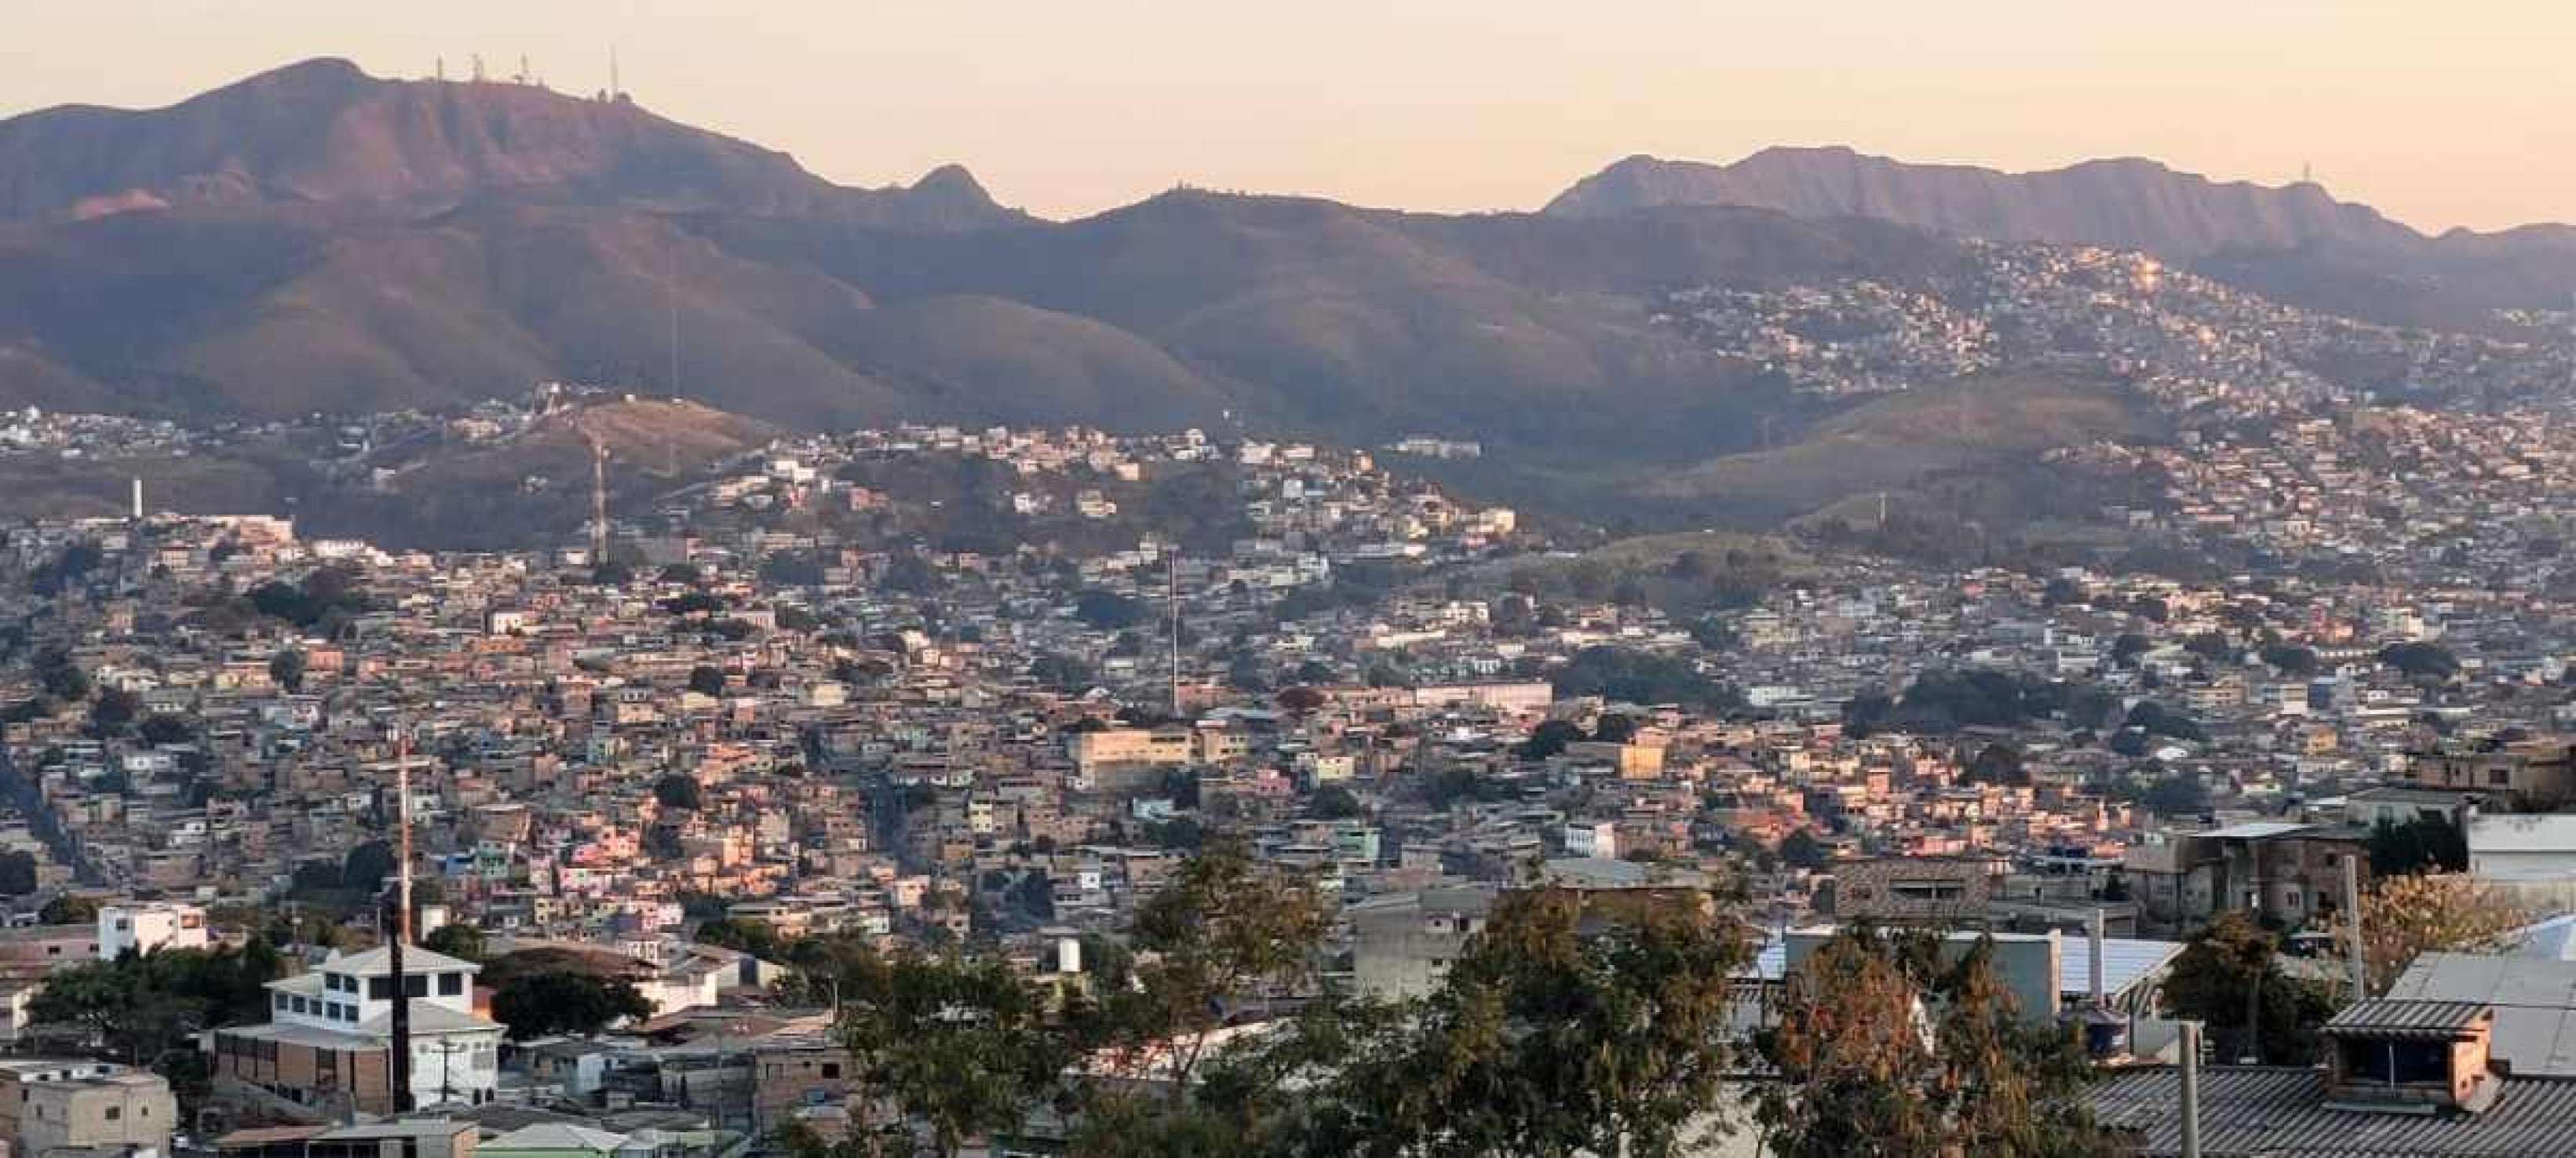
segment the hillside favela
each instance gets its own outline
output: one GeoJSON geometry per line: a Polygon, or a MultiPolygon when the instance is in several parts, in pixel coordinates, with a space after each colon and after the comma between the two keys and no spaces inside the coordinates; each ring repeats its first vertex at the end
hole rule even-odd
{"type": "Polygon", "coordinates": [[[2488,1158],[2576,1154],[2576,226],[2576,101],[2557,62],[2576,10],[2470,11],[1852,3],[1814,14],[1664,3],[1290,6],[561,3],[409,6],[112,0],[14,16],[0,95],[0,1158],[2488,1158]]]}

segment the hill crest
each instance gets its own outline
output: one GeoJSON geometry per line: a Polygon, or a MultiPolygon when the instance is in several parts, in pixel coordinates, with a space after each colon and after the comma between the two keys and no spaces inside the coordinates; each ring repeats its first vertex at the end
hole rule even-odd
{"type": "Polygon", "coordinates": [[[1946,234],[1999,240],[2102,245],[2189,259],[2232,248],[2287,249],[2313,243],[2382,247],[2419,245],[2424,235],[2363,205],[2337,201],[2312,181],[2277,187],[2219,181],[2138,157],[2091,160],[2058,169],[2020,173],[1960,164],[1918,164],[1833,146],[1810,148],[1772,147],[1725,165],[1633,155],[1585,178],[1551,201],[1543,212],[1560,216],[1609,216],[1670,205],[1730,205],[1769,209],[1808,219],[1864,216],[1946,234]]]}
{"type": "Polygon", "coordinates": [[[583,98],[520,82],[381,79],[345,60],[321,57],[265,72],[162,108],[141,111],[69,104],[0,121],[0,219],[58,221],[156,209],[375,206],[434,210],[485,197],[535,197],[671,211],[712,210],[823,218],[906,228],[957,229],[1019,222],[1025,215],[1000,207],[962,167],[942,166],[910,188],[860,189],[838,186],[802,168],[789,154],[671,121],[618,94],[583,98]]]}

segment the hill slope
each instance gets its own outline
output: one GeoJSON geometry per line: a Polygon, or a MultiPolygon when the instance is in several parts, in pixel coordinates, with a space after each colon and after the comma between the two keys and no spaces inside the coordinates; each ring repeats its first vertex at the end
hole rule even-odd
{"type": "Polygon", "coordinates": [[[443,207],[488,194],[537,194],[588,203],[616,203],[663,209],[721,208],[732,212],[809,215],[911,228],[967,228],[1014,222],[1020,215],[999,208],[963,170],[942,169],[910,189],[862,190],[838,187],[804,170],[787,155],[665,120],[624,99],[577,99],[530,84],[384,80],[368,76],[346,61],[321,58],[281,68],[158,110],[134,111],[80,105],[49,109],[0,122],[0,219],[80,218],[148,209],[368,204],[443,207]]]}
{"type": "Polygon", "coordinates": [[[1673,204],[1746,206],[1772,209],[1803,218],[1869,217],[1948,234],[2001,240],[2096,244],[2189,259],[2235,247],[2284,248],[2320,241],[2357,245],[2403,245],[2423,240],[2415,232],[2364,206],[2336,202],[2314,183],[2268,188],[2241,182],[2221,183],[2139,159],[2093,161],[2054,171],[2015,174],[1968,166],[1912,164],[1834,147],[1765,149],[1728,166],[1632,156],[1582,180],[1550,203],[1545,212],[1573,216],[1606,216],[1673,204]]]}

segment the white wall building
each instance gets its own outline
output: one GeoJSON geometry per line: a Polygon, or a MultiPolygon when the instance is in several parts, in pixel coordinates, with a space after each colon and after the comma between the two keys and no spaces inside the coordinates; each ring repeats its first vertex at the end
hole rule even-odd
{"type": "Polygon", "coordinates": [[[146,903],[103,906],[97,916],[97,946],[100,960],[113,960],[130,950],[142,955],[164,948],[205,948],[209,943],[205,911],[199,906],[173,903],[146,903]]]}

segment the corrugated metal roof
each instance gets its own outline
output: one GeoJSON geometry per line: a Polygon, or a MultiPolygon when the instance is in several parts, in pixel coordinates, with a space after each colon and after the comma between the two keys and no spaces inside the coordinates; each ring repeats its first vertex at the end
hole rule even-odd
{"type": "MultiPolygon", "coordinates": [[[[2323,1070],[2252,1067],[2208,1067],[2201,1076],[2202,1151],[2206,1158],[2323,1158],[2327,1155],[2436,1158],[2493,1158],[2576,1153],[2576,1082],[2541,1079],[2504,1079],[2494,1106],[2479,1114],[2412,1115],[2328,1108],[2323,1070]]],[[[2110,1076],[2094,1087],[2091,1098],[2098,1120],[2135,1138],[2142,1155],[2171,1155],[2180,1153],[2179,1074],[2170,1067],[2134,1069],[2110,1076]]]]}
{"type": "Polygon", "coordinates": [[[2388,997],[2402,999],[2481,1002],[2494,1010],[2495,1024],[2490,1054],[2515,1076],[2576,1078],[2576,962],[2454,953],[2428,953],[2418,958],[2392,987],[2388,997]]]}
{"type": "Polygon", "coordinates": [[[2341,1036],[2380,1039],[2443,1039],[2468,1033],[2487,1015],[2488,1007],[2480,1002],[2383,998],[2355,1003],[2336,1013],[2324,1026],[2326,1033],[2341,1036]]]}
{"type": "Polygon", "coordinates": [[[2244,823],[2217,829],[2187,834],[2196,837],[2227,839],[2269,839],[2305,831],[2317,827],[2310,824],[2270,821],[2244,823]]]}

